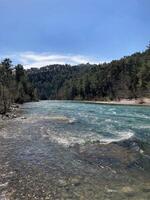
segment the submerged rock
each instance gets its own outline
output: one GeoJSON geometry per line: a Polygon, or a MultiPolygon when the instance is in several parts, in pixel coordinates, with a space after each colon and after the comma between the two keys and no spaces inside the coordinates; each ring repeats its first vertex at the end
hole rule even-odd
{"type": "Polygon", "coordinates": [[[66,180],[62,179],[61,178],[58,182],[61,187],[65,187],[69,185],[68,184],[66,180]]]}
{"type": "Polygon", "coordinates": [[[125,186],[121,188],[121,192],[126,193],[130,193],[134,191],[131,187],[127,186],[125,186]]]}
{"type": "Polygon", "coordinates": [[[27,118],[23,116],[23,117],[20,118],[22,119],[27,119],[27,118]]]}
{"type": "Polygon", "coordinates": [[[130,138],[126,140],[124,140],[117,142],[113,142],[114,144],[118,144],[120,146],[133,152],[143,154],[144,152],[143,147],[143,143],[141,141],[134,137],[130,138]]]}
{"type": "Polygon", "coordinates": [[[130,196],[130,197],[135,195],[136,193],[136,192],[132,187],[128,186],[125,186],[121,188],[121,193],[125,194],[126,196],[130,196]]]}
{"type": "Polygon", "coordinates": [[[150,183],[147,183],[143,186],[142,191],[146,193],[150,193],[150,183]]]}
{"type": "Polygon", "coordinates": [[[71,184],[74,186],[78,186],[82,183],[80,183],[80,179],[75,177],[71,179],[71,184]]]}

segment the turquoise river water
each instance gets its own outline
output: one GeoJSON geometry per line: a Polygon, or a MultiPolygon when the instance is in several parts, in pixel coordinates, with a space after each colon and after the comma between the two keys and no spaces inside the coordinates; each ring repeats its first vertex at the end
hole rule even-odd
{"type": "Polygon", "coordinates": [[[63,199],[104,200],[120,200],[125,199],[142,200],[146,200],[150,199],[150,107],[146,106],[132,106],[110,105],[93,104],[67,101],[41,101],[39,102],[27,103],[21,106],[22,116],[12,120],[6,120],[0,123],[0,200],[53,199],[63,199]]]}

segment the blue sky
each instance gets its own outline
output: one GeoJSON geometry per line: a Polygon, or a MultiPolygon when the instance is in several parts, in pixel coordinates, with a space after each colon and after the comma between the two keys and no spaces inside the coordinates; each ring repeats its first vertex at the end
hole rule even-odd
{"type": "Polygon", "coordinates": [[[61,63],[68,63],[75,64],[87,62],[96,63],[117,59],[125,55],[128,55],[137,51],[142,51],[150,40],[150,0],[78,0],[0,0],[0,57],[10,56],[14,62],[20,62],[27,67],[31,66],[35,67],[35,66],[39,67],[46,64],[61,63]]]}

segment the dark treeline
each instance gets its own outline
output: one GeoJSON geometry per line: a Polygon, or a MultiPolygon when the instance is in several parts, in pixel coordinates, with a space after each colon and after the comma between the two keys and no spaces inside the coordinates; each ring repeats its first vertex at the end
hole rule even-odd
{"type": "Polygon", "coordinates": [[[64,85],[68,80],[72,80],[75,79],[75,80],[87,71],[92,66],[90,65],[80,65],[76,66],[64,65],[52,65],[44,67],[43,67],[39,69],[35,68],[29,69],[27,72],[29,79],[37,89],[39,98],[43,100],[50,99],[70,99],[70,97],[67,97],[65,94],[66,91],[63,91],[63,93],[60,98],[60,96],[61,88],[62,90],[64,85]]]}
{"type": "Polygon", "coordinates": [[[40,99],[66,99],[70,100],[74,99],[81,100],[118,100],[124,98],[128,98],[128,99],[144,97],[150,97],[150,46],[143,52],[141,53],[136,53],[130,56],[125,57],[119,60],[115,60],[110,63],[106,63],[97,65],[92,65],[88,64],[75,66],[65,65],[52,65],[44,67],[37,69],[36,68],[28,70],[27,72],[29,79],[37,90],[40,99]]]}
{"type": "Polygon", "coordinates": [[[29,81],[25,70],[24,70],[22,65],[20,65],[20,64],[14,67],[13,68],[12,63],[10,59],[4,59],[0,64],[0,114],[5,114],[9,109],[12,103],[21,103],[29,101],[32,101],[36,99],[36,90],[29,81]]]}

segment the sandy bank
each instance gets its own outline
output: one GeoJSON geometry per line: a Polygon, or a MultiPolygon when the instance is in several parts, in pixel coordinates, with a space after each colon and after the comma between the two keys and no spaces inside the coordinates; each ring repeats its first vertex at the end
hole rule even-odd
{"type": "Polygon", "coordinates": [[[120,105],[138,105],[142,106],[140,105],[146,106],[150,106],[150,98],[144,98],[140,99],[130,99],[132,100],[128,99],[123,99],[116,101],[84,101],[82,102],[89,103],[101,104],[105,104],[120,105]]]}

